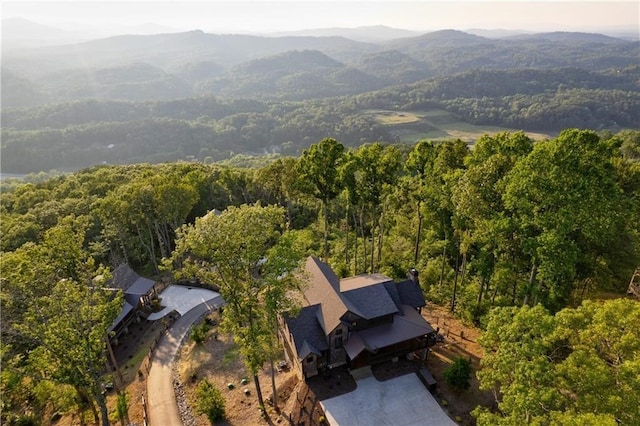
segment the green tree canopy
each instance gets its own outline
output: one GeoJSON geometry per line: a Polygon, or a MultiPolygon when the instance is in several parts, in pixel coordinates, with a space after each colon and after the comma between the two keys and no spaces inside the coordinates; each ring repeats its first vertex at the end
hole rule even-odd
{"type": "Polygon", "coordinates": [[[324,221],[324,256],[325,260],[329,257],[328,234],[329,221],[328,218],[328,206],[329,202],[338,196],[343,186],[340,176],[340,168],[344,160],[344,146],[333,138],[326,138],[304,151],[299,160],[297,165],[300,184],[303,190],[322,202],[324,221]]]}
{"type": "Polygon", "coordinates": [[[297,265],[280,259],[267,260],[268,249],[276,245],[283,229],[285,214],[283,208],[275,206],[243,205],[228,208],[220,214],[212,212],[196,220],[193,225],[185,225],[179,230],[175,249],[170,263],[177,265],[176,276],[199,277],[200,281],[216,286],[226,303],[221,326],[233,335],[241,350],[247,366],[254,378],[260,406],[264,405],[257,375],[258,371],[269,357],[268,349],[272,343],[273,330],[269,312],[278,310],[285,294],[276,290],[278,281],[261,275],[261,266],[267,261],[267,270],[282,274],[297,265]]]}
{"type": "Polygon", "coordinates": [[[640,352],[640,303],[630,299],[616,299],[602,302],[586,301],[577,309],[565,308],[553,316],[541,306],[514,308],[496,308],[490,313],[487,328],[480,340],[486,354],[481,364],[482,368],[478,375],[482,389],[493,389],[497,395],[499,414],[480,408],[475,411],[479,425],[516,424],[562,424],[569,414],[574,418],[570,424],[614,424],[633,425],[640,416],[640,352]]]}
{"type": "Polygon", "coordinates": [[[538,143],[530,154],[515,165],[509,175],[503,198],[506,208],[513,213],[520,229],[517,238],[522,240],[523,250],[530,258],[532,282],[525,293],[525,300],[542,301],[546,306],[557,309],[565,305],[571,294],[574,282],[590,276],[598,263],[607,263],[608,248],[627,225],[628,214],[625,210],[621,190],[616,181],[616,171],[611,160],[618,155],[614,147],[602,141],[594,131],[564,130],[557,139],[538,143]]]}

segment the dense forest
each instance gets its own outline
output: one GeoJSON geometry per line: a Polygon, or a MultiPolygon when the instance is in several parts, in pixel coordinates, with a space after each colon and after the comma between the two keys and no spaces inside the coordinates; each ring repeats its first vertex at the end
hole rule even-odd
{"type": "MultiPolygon", "coordinates": [[[[209,265],[241,267],[229,276],[247,274],[250,286],[238,284],[237,291],[274,291],[277,279],[257,285],[251,277],[254,265],[242,270],[246,255],[258,261],[269,252],[273,260],[314,254],[326,260],[341,277],[378,271],[399,279],[411,267],[417,268],[427,300],[447,306],[460,317],[487,330],[482,344],[493,354],[487,358],[481,383],[501,394],[499,411],[476,410],[481,425],[533,420],[560,425],[568,412],[587,423],[591,417],[602,424],[633,424],[639,413],[635,401],[640,393],[638,370],[637,302],[601,305],[580,303],[604,293],[622,295],[640,259],[640,131],[626,131],[614,134],[567,128],[555,138],[535,143],[522,132],[482,136],[471,151],[463,140],[421,141],[413,145],[366,144],[352,149],[329,137],[315,142],[297,158],[284,156],[258,168],[244,169],[194,162],[99,166],[29,182],[5,180],[1,195],[2,299],[2,422],[43,421],[43,416],[93,407],[96,423],[103,405],[96,366],[104,365],[103,337],[121,302],[96,291],[109,276],[110,269],[124,261],[151,275],[173,271],[184,277],[195,274],[206,282],[217,283],[209,265]],[[612,396],[603,404],[593,397],[594,388],[581,382],[575,365],[597,365],[591,371],[612,396]],[[608,346],[587,349],[599,332],[607,335],[608,346]],[[65,315],[67,304],[82,307],[77,315],[65,315]],[[219,263],[217,256],[238,258],[238,262],[219,263]],[[511,375],[513,363],[520,363],[522,375],[511,375]],[[541,387],[521,386],[535,376],[541,387]],[[214,209],[224,212],[220,217],[207,213],[214,209]],[[617,326],[627,319],[629,327],[617,326]],[[217,250],[204,249],[219,243],[217,250]]],[[[266,360],[258,340],[245,336],[243,350],[254,368],[266,360]]],[[[265,273],[279,278],[296,263],[265,266],[265,273]]],[[[233,330],[251,331],[234,316],[227,320],[233,330]]],[[[273,330],[255,330],[256,336],[273,330]]]]}
{"type": "Polygon", "coordinates": [[[351,148],[371,141],[412,144],[439,129],[445,140],[460,127],[471,125],[540,132],[553,136],[566,127],[616,131],[640,128],[639,43],[595,34],[571,33],[547,33],[492,39],[450,30],[376,43],[366,43],[339,37],[267,37],[207,34],[200,31],[149,36],[122,36],[65,46],[9,51],[2,55],[2,172],[19,174],[55,170],[72,171],[99,164],[155,163],[178,160],[221,161],[239,154],[266,154],[299,155],[312,144],[329,134],[351,148]],[[371,113],[378,110],[391,115],[448,113],[448,121],[421,120],[393,124],[371,113]]]}

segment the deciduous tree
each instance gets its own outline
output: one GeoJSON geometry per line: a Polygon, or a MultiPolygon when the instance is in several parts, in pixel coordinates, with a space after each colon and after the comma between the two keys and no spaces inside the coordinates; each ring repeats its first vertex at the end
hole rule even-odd
{"type": "Polygon", "coordinates": [[[311,195],[321,201],[324,220],[324,259],[327,260],[329,256],[328,234],[329,224],[329,217],[328,208],[329,202],[338,196],[342,188],[342,184],[339,171],[341,165],[344,160],[344,146],[333,138],[326,138],[304,151],[297,164],[300,182],[304,190],[311,195]]]}
{"type": "MultiPolygon", "coordinates": [[[[221,326],[233,335],[244,356],[247,367],[253,376],[260,407],[265,407],[258,377],[258,371],[269,357],[267,349],[273,342],[272,337],[273,329],[267,311],[272,310],[277,311],[283,295],[277,289],[277,275],[265,280],[260,273],[262,265],[269,262],[267,251],[278,242],[284,223],[284,209],[277,206],[243,205],[239,207],[230,207],[218,215],[212,212],[196,220],[193,225],[185,225],[179,230],[175,250],[170,263],[181,266],[176,272],[176,276],[197,276],[201,281],[216,286],[226,302],[221,326]]],[[[284,274],[289,268],[275,265],[285,260],[279,257],[271,260],[270,268],[276,273],[284,274]]]]}
{"type": "Polygon", "coordinates": [[[499,414],[480,408],[475,411],[479,424],[563,424],[567,418],[574,418],[569,424],[612,424],[633,425],[640,416],[640,407],[637,403],[640,397],[640,329],[636,326],[640,320],[640,303],[630,299],[616,299],[602,302],[585,301],[579,308],[565,308],[553,316],[541,306],[514,308],[496,308],[490,314],[486,330],[480,340],[486,354],[481,363],[482,369],[478,372],[481,388],[494,390],[498,402],[499,414]]]}

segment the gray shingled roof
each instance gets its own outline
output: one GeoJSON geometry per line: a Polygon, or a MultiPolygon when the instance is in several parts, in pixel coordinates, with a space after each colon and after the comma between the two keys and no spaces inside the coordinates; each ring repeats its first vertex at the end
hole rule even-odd
{"type": "Polygon", "coordinates": [[[306,300],[309,305],[314,305],[319,304],[321,307],[317,314],[317,318],[326,336],[340,324],[342,316],[346,313],[348,309],[339,292],[340,280],[331,269],[328,265],[314,257],[310,256],[305,263],[305,269],[308,281],[304,294],[306,300]]]}
{"type": "Polygon", "coordinates": [[[290,331],[293,336],[294,343],[299,357],[303,360],[310,352],[321,356],[321,351],[329,349],[325,335],[317,320],[317,312],[321,310],[319,304],[302,308],[296,317],[292,317],[285,315],[284,318],[290,331]]]}
{"type": "Polygon", "coordinates": [[[339,325],[343,316],[348,311],[365,319],[371,319],[391,314],[403,315],[402,305],[408,305],[414,308],[425,306],[426,304],[421,288],[410,279],[396,283],[381,274],[374,274],[369,277],[364,275],[340,280],[329,266],[311,255],[307,260],[305,266],[305,276],[308,280],[304,293],[305,298],[308,305],[320,305],[320,309],[316,310],[316,318],[326,336],[339,325]]]}
{"type": "Polygon", "coordinates": [[[399,314],[402,314],[402,310],[401,308],[402,302],[399,295],[396,284],[396,283],[392,281],[390,282],[385,282],[384,285],[389,295],[393,301],[397,308],[399,314]]]}
{"type": "Polygon", "coordinates": [[[366,287],[362,287],[342,293],[342,296],[350,301],[352,306],[356,309],[355,313],[365,319],[371,319],[395,313],[399,310],[386,288],[384,284],[377,284],[366,287]]]}
{"type": "Polygon", "coordinates": [[[112,286],[123,290],[125,300],[134,307],[138,306],[140,297],[146,294],[148,294],[155,284],[155,281],[138,275],[128,264],[120,264],[113,272],[112,286]]]}
{"type": "Polygon", "coordinates": [[[393,322],[384,324],[374,327],[359,331],[357,333],[364,346],[374,350],[386,347],[401,342],[426,335],[435,331],[430,325],[416,310],[409,306],[405,305],[403,307],[404,315],[395,317],[393,322]]]}
{"type": "Polygon", "coordinates": [[[364,350],[373,350],[430,333],[434,330],[415,309],[426,305],[421,287],[410,279],[396,283],[380,274],[375,274],[370,277],[359,276],[342,283],[328,265],[313,257],[309,257],[306,262],[304,275],[308,280],[304,293],[307,304],[296,317],[284,317],[289,329],[292,334],[298,355],[302,359],[311,353],[319,355],[328,348],[326,336],[339,325],[344,314],[349,311],[365,319],[371,319],[395,313],[393,322],[352,333],[350,338],[345,342],[345,348],[352,359],[364,350]]]}
{"type": "Polygon", "coordinates": [[[410,279],[400,282],[396,283],[396,287],[402,304],[408,305],[414,308],[422,307],[426,306],[426,302],[421,287],[415,283],[410,279]]]}

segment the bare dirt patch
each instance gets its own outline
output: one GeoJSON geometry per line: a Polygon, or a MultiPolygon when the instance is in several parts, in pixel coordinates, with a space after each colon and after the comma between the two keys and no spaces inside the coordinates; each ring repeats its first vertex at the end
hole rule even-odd
{"type": "Polygon", "coordinates": [[[494,408],[495,401],[493,395],[490,391],[483,391],[479,389],[479,383],[475,375],[480,367],[480,361],[483,356],[483,350],[477,342],[480,333],[479,329],[465,325],[446,308],[429,303],[423,310],[423,317],[444,336],[444,341],[436,344],[430,351],[426,363],[427,367],[438,383],[434,394],[439,402],[445,409],[452,419],[463,425],[475,425],[475,420],[469,413],[479,405],[494,408]],[[464,357],[471,361],[473,369],[469,390],[458,390],[444,380],[444,370],[458,357],[464,357]]]}
{"type": "MultiPolygon", "coordinates": [[[[197,426],[211,425],[206,416],[197,414],[194,409],[197,401],[196,390],[199,383],[206,379],[220,389],[225,400],[226,417],[222,425],[261,425],[288,424],[288,414],[282,410],[298,383],[295,373],[289,370],[276,371],[275,375],[278,403],[281,413],[277,413],[272,401],[271,370],[268,365],[260,371],[258,376],[265,404],[266,416],[262,416],[253,379],[246,368],[238,347],[231,336],[220,332],[215,324],[202,344],[196,344],[189,339],[185,340],[176,360],[179,376],[188,402],[192,409],[197,426]]],[[[209,321],[218,324],[218,313],[209,315],[209,321]]]]}

